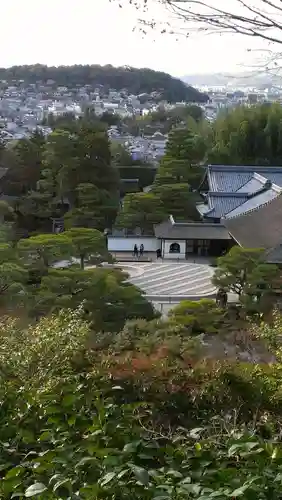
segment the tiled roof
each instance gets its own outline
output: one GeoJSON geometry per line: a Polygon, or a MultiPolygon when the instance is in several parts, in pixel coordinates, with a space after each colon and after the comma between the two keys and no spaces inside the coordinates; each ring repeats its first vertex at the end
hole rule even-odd
{"type": "Polygon", "coordinates": [[[267,184],[268,180],[267,178],[255,172],[252,176],[252,178],[245,184],[239,188],[236,192],[239,193],[246,193],[251,194],[255,193],[260,190],[267,184]]]}
{"type": "Polygon", "coordinates": [[[230,239],[230,235],[224,226],[220,224],[202,223],[173,223],[169,220],[155,226],[154,231],[157,238],[178,240],[185,239],[218,239],[223,240],[230,239]]]}
{"type": "Polygon", "coordinates": [[[282,167],[260,166],[237,166],[215,165],[209,165],[207,171],[208,182],[210,191],[215,192],[236,192],[250,181],[251,181],[255,173],[256,173],[282,187],[282,167]]]}
{"type": "Polygon", "coordinates": [[[282,188],[273,187],[269,189],[264,191],[263,191],[252,197],[248,199],[242,204],[230,212],[225,214],[228,219],[234,217],[239,216],[239,215],[253,210],[269,202],[274,199],[281,194],[282,188]]]}
{"type": "Polygon", "coordinates": [[[248,199],[247,193],[232,193],[214,192],[208,193],[207,198],[208,204],[210,211],[205,214],[206,217],[215,218],[220,218],[224,216],[233,210],[237,207],[245,203],[248,199]]]}
{"type": "Polygon", "coordinates": [[[271,167],[268,168],[270,168],[270,172],[267,171],[263,174],[268,177],[266,178],[269,180],[273,183],[281,187],[282,187],[282,168],[280,167],[281,170],[279,172],[275,171],[271,172],[271,167]]]}
{"type": "Polygon", "coordinates": [[[242,246],[252,248],[259,248],[272,249],[279,246],[282,242],[282,195],[278,195],[275,199],[252,211],[236,217],[228,219],[223,219],[222,222],[234,239],[242,246]]]}
{"type": "Polygon", "coordinates": [[[222,171],[224,172],[218,171],[208,170],[208,181],[210,190],[214,192],[236,192],[241,186],[245,184],[250,180],[252,176],[252,172],[239,172],[238,170],[235,172],[229,171],[231,172],[222,171]]]}

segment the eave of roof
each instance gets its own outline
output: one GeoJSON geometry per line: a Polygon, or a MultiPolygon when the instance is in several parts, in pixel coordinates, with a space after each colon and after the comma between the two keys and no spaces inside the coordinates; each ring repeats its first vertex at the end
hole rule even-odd
{"type": "Polygon", "coordinates": [[[155,226],[154,229],[155,235],[157,238],[164,239],[182,240],[191,239],[218,239],[222,240],[231,239],[230,235],[224,226],[220,224],[185,222],[172,222],[173,219],[170,218],[169,220],[155,226]]]}

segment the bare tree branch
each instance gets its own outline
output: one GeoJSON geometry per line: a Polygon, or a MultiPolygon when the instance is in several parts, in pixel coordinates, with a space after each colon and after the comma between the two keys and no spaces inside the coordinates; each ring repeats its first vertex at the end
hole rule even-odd
{"type": "Polygon", "coordinates": [[[192,31],[216,32],[225,33],[234,33],[243,35],[254,38],[260,38],[268,42],[276,44],[282,44],[282,0],[174,0],[117,0],[121,7],[127,3],[137,8],[141,12],[149,14],[149,20],[142,19],[143,24],[154,28],[160,24],[158,19],[150,19],[150,13],[153,6],[158,4],[164,6],[171,15],[171,19],[166,23],[167,27],[166,32],[175,33],[175,29],[179,34],[179,29],[182,35],[186,30],[186,37],[192,31]],[[179,28],[179,21],[184,23],[183,28],[179,28]]]}
{"type": "MultiPolygon", "coordinates": [[[[196,32],[203,35],[218,34],[237,34],[258,41],[265,41],[265,49],[259,44],[257,48],[249,48],[247,52],[261,52],[261,60],[252,62],[253,74],[258,74],[258,70],[262,73],[272,76],[278,76],[282,69],[282,52],[280,48],[282,41],[282,0],[108,0],[112,2],[117,2],[121,8],[128,5],[138,10],[138,23],[140,31],[145,36],[149,29],[178,37],[188,37],[196,32]]],[[[246,66],[250,69],[250,63],[246,66]]]]}
{"type": "Polygon", "coordinates": [[[275,2],[268,0],[253,0],[255,7],[252,3],[252,0],[233,0],[233,9],[228,10],[218,7],[218,0],[160,0],[178,20],[184,21],[188,29],[195,22],[199,29],[215,29],[223,33],[227,31],[247,36],[261,38],[269,42],[282,44],[282,5],[281,0],[275,0],[275,2]],[[268,12],[266,9],[268,7],[272,10],[268,12]]]}

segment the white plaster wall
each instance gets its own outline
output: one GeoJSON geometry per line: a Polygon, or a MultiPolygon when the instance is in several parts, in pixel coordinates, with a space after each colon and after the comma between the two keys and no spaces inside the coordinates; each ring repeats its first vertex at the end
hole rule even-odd
{"type": "Polygon", "coordinates": [[[163,255],[164,258],[175,259],[185,259],[186,255],[186,241],[180,240],[165,240],[164,242],[163,255]],[[180,246],[180,253],[169,253],[170,246],[174,243],[178,243],[180,246]]]}
{"type": "Polygon", "coordinates": [[[161,248],[161,242],[157,238],[153,237],[133,237],[135,236],[129,237],[116,237],[108,236],[108,250],[111,252],[133,252],[134,246],[136,243],[139,249],[141,244],[145,245],[144,246],[144,252],[156,252],[157,248],[161,248]]]}

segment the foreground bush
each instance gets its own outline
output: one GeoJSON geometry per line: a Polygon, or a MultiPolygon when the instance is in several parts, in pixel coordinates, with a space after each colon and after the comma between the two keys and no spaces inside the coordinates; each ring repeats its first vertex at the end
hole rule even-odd
{"type": "Polygon", "coordinates": [[[155,345],[145,342],[145,352],[138,338],[138,330],[148,340],[150,328],[158,325],[154,322],[146,329],[143,323],[130,323],[117,340],[117,351],[112,335],[97,334],[98,348],[93,345],[93,332],[81,318],[81,312],[66,312],[42,320],[35,326],[23,331],[11,320],[0,323],[0,499],[36,497],[40,500],[67,499],[106,500],[173,500],[194,499],[202,500],[236,498],[267,500],[281,498],[282,474],[282,446],[280,441],[281,389],[281,365],[262,367],[200,362],[188,358],[185,335],[181,350],[167,343],[171,338],[174,328],[165,335],[164,323],[160,323],[155,345]],[[111,347],[102,347],[104,337],[113,339],[111,347]]]}
{"type": "Polygon", "coordinates": [[[147,425],[143,414],[151,411],[139,405],[116,405],[112,394],[122,388],[111,389],[110,384],[101,391],[96,391],[85,376],[73,376],[56,387],[54,392],[46,391],[36,396],[30,392],[21,391],[13,405],[6,396],[2,402],[0,457],[1,480],[0,485],[0,497],[4,499],[34,497],[42,499],[145,499],[159,500],[172,499],[179,500],[191,498],[206,500],[214,498],[276,499],[280,498],[282,482],[282,446],[277,436],[271,437],[271,428],[267,440],[260,437],[260,427],[252,431],[232,425],[229,420],[222,421],[214,419],[208,427],[193,429],[182,429],[174,433],[164,434],[147,425]]]}

